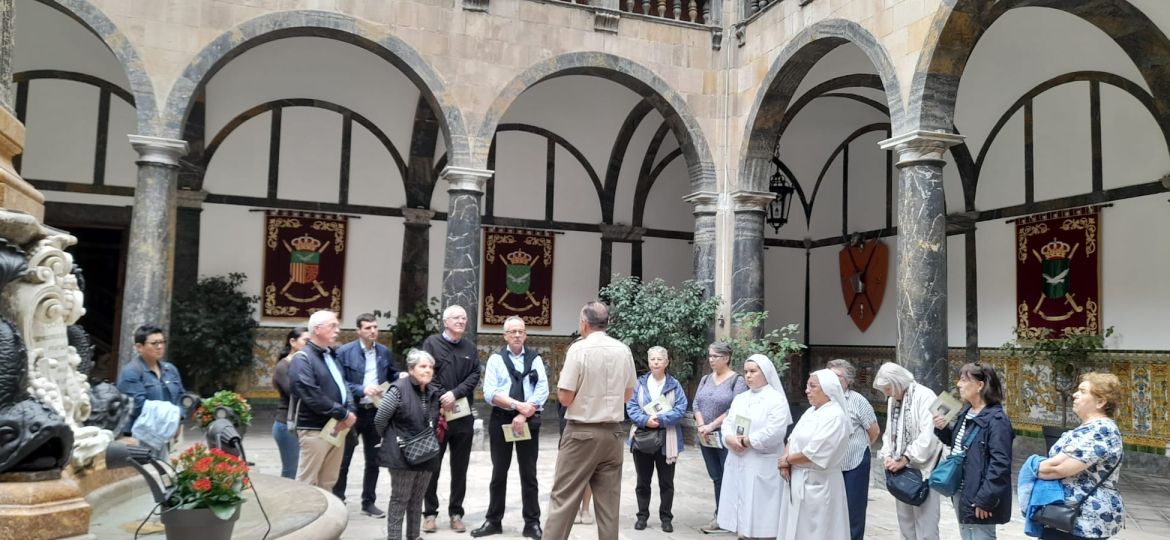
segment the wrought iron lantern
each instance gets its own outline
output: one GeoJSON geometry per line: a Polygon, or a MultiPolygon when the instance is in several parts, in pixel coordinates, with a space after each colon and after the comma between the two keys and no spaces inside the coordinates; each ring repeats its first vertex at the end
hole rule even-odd
{"type": "Polygon", "coordinates": [[[776,169],[769,182],[769,191],[776,195],[775,199],[767,205],[766,223],[772,226],[777,234],[779,230],[788,221],[791,204],[795,191],[795,187],[781,171],[781,161],[773,156],[772,161],[776,169]]]}

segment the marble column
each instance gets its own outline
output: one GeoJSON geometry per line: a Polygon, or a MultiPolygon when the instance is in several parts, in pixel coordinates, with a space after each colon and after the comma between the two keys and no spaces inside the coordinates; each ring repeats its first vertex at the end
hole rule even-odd
{"type": "Polygon", "coordinates": [[[479,291],[482,255],[481,200],[487,180],[494,174],[488,170],[449,166],[441,172],[440,177],[448,183],[448,204],[447,237],[444,262],[442,298],[443,308],[452,305],[459,305],[467,311],[468,319],[466,335],[474,341],[478,328],[479,291]]]}
{"type": "Polygon", "coordinates": [[[946,205],[943,180],[944,155],[948,148],[961,142],[963,137],[951,133],[915,131],[880,142],[881,149],[895,151],[899,171],[897,301],[898,331],[896,349],[897,361],[912,372],[919,382],[937,391],[947,386],[947,268],[946,205]]]}
{"type": "Polygon", "coordinates": [[[412,311],[421,303],[427,302],[429,262],[429,232],[435,212],[428,209],[402,208],[405,221],[402,249],[402,256],[398,304],[398,315],[412,311]]]}
{"type": "Polygon", "coordinates": [[[138,327],[147,323],[158,325],[168,331],[173,282],[178,173],[180,158],[188,152],[187,142],[181,140],[135,135],[129,135],[129,141],[138,154],[138,176],[133,207],[124,286],[119,345],[119,366],[124,365],[134,357],[133,334],[138,327]]]}
{"type": "Polygon", "coordinates": [[[758,312],[764,310],[764,267],[763,244],[764,222],[766,207],[775,197],[773,193],[754,191],[738,191],[731,194],[733,204],[734,226],[733,258],[734,264],[731,276],[732,296],[730,304],[732,315],[741,312],[758,312]]]}
{"type": "Polygon", "coordinates": [[[719,199],[718,194],[711,192],[696,192],[684,197],[683,200],[693,205],[695,220],[693,246],[693,280],[703,287],[708,297],[714,296],[715,292],[716,257],[716,217],[719,199]]]}

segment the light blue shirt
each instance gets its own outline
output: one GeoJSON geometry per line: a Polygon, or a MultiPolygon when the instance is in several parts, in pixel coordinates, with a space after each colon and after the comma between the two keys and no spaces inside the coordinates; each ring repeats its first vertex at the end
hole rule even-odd
{"type": "Polygon", "coordinates": [[[338,387],[339,390],[342,397],[342,405],[348,403],[349,393],[347,388],[344,383],[342,375],[336,364],[333,354],[328,351],[324,351],[323,357],[329,371],[338,387]]]}
{"type": "MultiPolygon", "coordinates": [[[[489,358],[485,369],[484,386],[483,392],[486,401],[494,405],[493,400],[497,394],[509,395],[512,382],[511,377],[502,357],[499,353],[493,353],[489,358]]],[[[549,395],[548,380],[542,358],[538,355],[534,360],[532,366],[539,378],[535,385],[531,383],[529,377],[525,376],[521,379],[524,386],[525,401],[534,404],[538,409],[542,408],[549,395]]],[[[517,372],[524,372],[523,349],[519,355],[512,354],[509,348],[508,356],[517,372]]]]}

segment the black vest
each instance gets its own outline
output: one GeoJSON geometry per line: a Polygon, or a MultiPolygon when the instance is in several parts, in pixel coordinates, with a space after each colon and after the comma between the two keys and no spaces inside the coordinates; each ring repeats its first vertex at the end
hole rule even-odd
{"type": "Polygon", "coordinates": [[[432,383],[424,394],[409,376],[398,379],[391,384],[397,388],[401,397],[398,408],[391,419],[385,432],[381,433],[382,441],[378,454],[378,460],[382,466],[392,469],[421,470],[429,470],[432,463],[428,462],[416,465],[407,464],[397,443],[398,438],[407,439],[427,429],[432,429],[436,425],[439,412],[439,396],[432,383]]]}
{"type": "MultiPolygon", "coordinates": [[[[509,395],[512,399],[523,402],[526,401],[524,394],[524,386],[523,381],[524,377],[528,377],[534,386],[539,380],[539,375],[533,367],[535,359],[540,356],[538,352],[526,346],[523,351],[523,361],[524,371],[520,372],[516,370],[512,361],[510,352],[506,344],[498,353],[501,357],[504,364],[510,376],[511,381],[509,395]]],[[[510,412],[510,410],[497,407],[493,407],[510,412]]]]}

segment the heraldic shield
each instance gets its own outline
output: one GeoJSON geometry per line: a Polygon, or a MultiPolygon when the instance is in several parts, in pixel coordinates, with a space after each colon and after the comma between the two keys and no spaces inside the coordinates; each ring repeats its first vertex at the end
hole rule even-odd
{"type": "Polygon", "coordinates": [[[839,252],[842,294],[848,314],[860,331],[865,332],[875,319],[884,297],[889,265],[888,248],[884,243],[877,239],[862,241],[855,239],[839,252]]]}
{"type": "Polygon", "coordinates": [[[484,247],[482,309],[481,321],[487,325],[502,324],[508,316],[520,316],[529,327],[549,326],[551,322],[552,268],[554,245],[554,234],[543,231],[492,227],[485,229],[484,247]]]}

